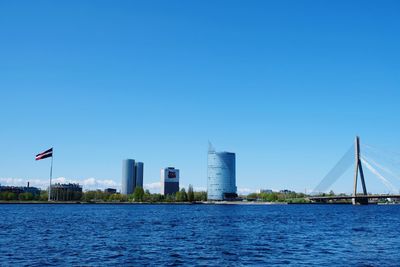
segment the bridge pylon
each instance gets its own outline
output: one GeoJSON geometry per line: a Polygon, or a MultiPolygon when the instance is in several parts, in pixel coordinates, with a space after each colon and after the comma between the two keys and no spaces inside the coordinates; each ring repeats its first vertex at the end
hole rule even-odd
{"type": "Polygon", "coordinates": [[[353,196],[352,201],[353,205],[367,205],[368,203],[368,199],[367,195],[368,195],[365,182],[363,169],[362,166],[360,158],[360,138],[356,135],[355,142],[355,162],[354,181],[353,196]],[[360,173],[360,178],[362,186],[363,193],[361,194],[357,194],[358,173],[360,173]]]}

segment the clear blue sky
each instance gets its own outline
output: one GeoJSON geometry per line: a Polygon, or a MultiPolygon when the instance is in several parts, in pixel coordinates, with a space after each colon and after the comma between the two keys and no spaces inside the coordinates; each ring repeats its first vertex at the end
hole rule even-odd
{"type": "MultiPolygon", "coordinates": [[[[211,141],[218,150],[237,152],[237,185],[242,190],[263,188],[303,190],[313,188],[346,151],[357,133],[367,143],[400,152],[399,102],[400,98],[400,1],[224,1],[0,1],[0,183],[47,180],[50,160],[34,162],[34,155],[53,146],[55,151],[54,176],[76,181],[94,178],[100,184],[121,183],[121,159],[132,158],[145,162],[145,184],[158,183],[160,168],[173,165],[181,169],[181,182],[199,187],[207,187],[207,141],[211,141]]],[[[333,189],[351,192],[352,174],[340,180],[333,189]]]]}

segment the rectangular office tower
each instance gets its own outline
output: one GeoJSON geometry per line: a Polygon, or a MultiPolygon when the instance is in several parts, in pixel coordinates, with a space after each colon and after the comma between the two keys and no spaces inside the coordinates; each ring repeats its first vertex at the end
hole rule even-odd
{"type": "Polygon", "coordinates": [[[174,168],[175,167],[166,167],[168,168],[161,169],[161,194],[164,195],[169,195],[174,194],[179,191],[179,170],[174,168]]]}
{"type": "Polygon", "coordinates": [[[121,194],[132,194],[134,191],[136,187],[142,187],[143,189],[143,180],[144,164],[141,162],[135,162],[135,160],[131,159],[127,159],[122,161],[122,175],[121,194]]]}
{"type": "Polygon", "coordinates": [[[136,162],[135,167],[136,183],[136,187],[140,187],[143,188],[143,179],[144,167],[144,163],[140,162],[136,162]]]}

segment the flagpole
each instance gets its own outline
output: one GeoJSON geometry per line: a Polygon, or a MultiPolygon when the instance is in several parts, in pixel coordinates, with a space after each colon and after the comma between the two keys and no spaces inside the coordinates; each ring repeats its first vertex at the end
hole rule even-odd
{"type": "Polygon", "coordinates": [[[51,191],[52,177],[53,161],[53,157],[54,153],[53,153],[51,158],[51,162],[50,175],[50,183],[48,197],[48,201],[51,201],[51,191]]]}

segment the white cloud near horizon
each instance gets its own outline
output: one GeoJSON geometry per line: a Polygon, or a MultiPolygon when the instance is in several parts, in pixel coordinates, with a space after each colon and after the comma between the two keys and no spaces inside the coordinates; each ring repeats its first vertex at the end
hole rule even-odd
{"type": "MultiPolygon", "coordinates": [[[[58,177],[52,179],[52,183],[78,183],[83,186],[83,191],[90,190],[102,189],[109,188],[114,188],[120,191],[121,185],[112,179],[99,179],[91,177],[84,179],[72,179],[64,177],[58,177]]],[[[40,188],[44,190],[47,189],[49,183],[49,179],[42,179],[34,178],[30,179],[24,178],[0,177],[0,185],[13,186],[26,186],[29,181],[31,186],[40,188]]],[[[160,193],[161,187],[161,182],[151,182],[153,183],[148,183],[143,186],[146,191],[146,189],[153,193],[160,193]]],[[[243,187],[238,187],[237,193],[241,195],[247,195],[255,192],[259,192],[259,190],[243,187]]],[[[207,191],[207,187],[194,187],[194,191],[207,191]]],[[[183,187],[187,190],[189,185],[180,185],[181,189],[183,187]]]]}
{"type": "Polygon", "coordinates": [[[247,195],[251,193],[256,193],[260,191],[258,190],[257,190],[249,188],[242,187],[238,187],[237,190],[237,194],[240,195],[247,195]]]}
{"type": "Polygon", "coordinates": [[[29,183],[30,181],[30,186],[37,187],[47,187],[49,182],[48,180],[46,181],[42,179],[28,179],[18,178],[7,177],[3,178],[0,178],[0,183],[1,185],[10,186],[26,186],[28,181],[29,183]]]}
{"type": "MultiPolygon", "coordinates": [[[[84,179],[71,179],[63,177],[52,178],[52,183],[78,183],[83,186],[84,191],[85,190],[104,189],[110,187],[120,189],[120,185],[111,179],[99,179],[91,177],[84,179]]],[[[26,186],[28,181],[30,182],[30,186],[39,188],[43,189],[47,189],[49,183],[49,179],[41,179],[33,178],[35,179],[5,177],[3,178],[0,177],[0,185],[17,186],[26,186]]]]}
{"type": "Polygon", "coordinates": [[[160,193],[161,187],[161,182],[154,182],[152,183],[144,184],[143,186],[145,190],[149,190],[152,193],[160,193]]]}
{"type": "MultiPolygon", "coordinates": [[[[52,178],[52,183],[78,183],[83,186],[83,191],[90,190],[110,188],[114,188],[119,191],[121,189],[121,185],[112,179],[99,179],[91,177],[84,179],[79,179],[62,177],[52,178]]],[[[25,178],[0,177],[0,185],[11,186],[26,186],[29,181],[31,186],[40,188],[44,190],[48,187],[49,183],[49,179],[41,179],[35,178],[31,179],[25,178]]],[[[150,183],[144,184],[144,189],[148,189],[151,193],[159,193],[161,188],[161,183],[159,182],[150,183]]]]}

